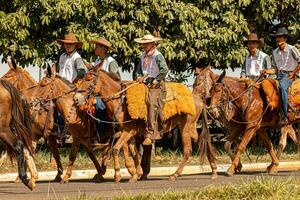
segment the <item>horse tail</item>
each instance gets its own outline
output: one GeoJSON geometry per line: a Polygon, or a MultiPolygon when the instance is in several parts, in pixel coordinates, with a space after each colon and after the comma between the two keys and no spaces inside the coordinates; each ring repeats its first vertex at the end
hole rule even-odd
{"type": "MultiPolygon", "coordinates": [[[[10,128],[24,144],[24,147],[28,149],[28,150],[31,154],[33,153],[32,138],[31,131],[32,133],[31,121],[28,103],[27,103],[26,99],[21,97],[20,93],[12,84],[7,81],[3,80],[0,80],[0,82],[6,90],[10,93],[11,97],[12,106],[11,109],[11,115],[10,128]]],[[[7,152],[10,152],[9,148],[7,152]]]]}
{"type": "Polygon", "coordinates": [[[203,163],[204,163],[205,156],[210,157],[211,161],[216,161],[216,152],[217,152],[215,148],[212,144],[208,124],[206,105],[204,104],[203,103],[202,116],[202,130],[199,137],[198,138],[198,144],[200,156],[200,162],[203,163]]]}

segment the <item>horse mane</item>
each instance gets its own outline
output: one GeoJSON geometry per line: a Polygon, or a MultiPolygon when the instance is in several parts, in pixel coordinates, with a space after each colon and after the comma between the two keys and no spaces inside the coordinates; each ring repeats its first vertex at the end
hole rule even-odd
{"type": "Polygon", "coordinates": [[[33,78],[29,72],[27,70],[21,69],[23,73],[32,83],[37,84],[36,80],[34,79],[33,78]]]}
{"type": "Polygon", "coordinates": [[[31,154],[33,152],[32,141],[32,134],[31,136],[32,129],[31,125],[29,107],[27,102],[25,98],[22,98],[19,92],[12,84],[7,81],[3,80],[0,80],[0,84],[10,93],[11,97],[12,106],[11,109],[11,114],[10,129],[16,131],[12,131],[24,142],[24,147],[28,149],[31,154]]]}
{"type": "Polygon", "coordinates": [[[120,84],[121,84],[121,80],[116,74],[112,72],[108,72],[102,69],[99,70],[104,73],[110,77],[112,79],[120,84]]]}
{"type": "Polygon", "coordinates": [[[76,86],[68,80],[58,75],[54,76],[59,79],[68,86],[68,87],[73,88],[76,86]]]}

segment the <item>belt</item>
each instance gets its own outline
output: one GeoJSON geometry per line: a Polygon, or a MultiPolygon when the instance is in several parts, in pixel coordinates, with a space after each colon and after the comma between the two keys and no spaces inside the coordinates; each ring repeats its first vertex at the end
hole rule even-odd
{"type": "Polygon", "coordinates": [[[293,71],[280,70],[278,70],[278,73],[291,73],[293,71]]]}

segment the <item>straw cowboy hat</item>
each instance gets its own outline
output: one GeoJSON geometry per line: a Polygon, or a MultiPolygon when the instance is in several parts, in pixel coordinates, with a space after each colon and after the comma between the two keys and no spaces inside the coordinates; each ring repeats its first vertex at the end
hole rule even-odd
{"type": "Polygon", "coordinates": [[[58,39],[57,42],[61,45],[63,45],[63,43],[73,44],[77,44],[77,48],[81,48],[83,44],[83,42],[78,41],[76,37],[73,33],[68,33],[67,36],[66,34],[64,39],[58,39]]]}
{"type": "Polygon", "coordinates": [[[282,28],[278,28],[277,32],[274,34],[269,34],[272,36],[287,36],[288,38],[289,34],[286,28],[284,27],[280,27],[282,28]]]}
{"type": "Polygon", "coordinates": [[[147,34],[143,36],[144,37],[134,39],[135,42],[142,44],[146,43],[150,43],[159,41],[163,40],[161,39],[163,38],[155,37],[154,36],[150,34],[147,34]]]}
{"type": "Polygon", "coordinates": [[[109,50],[113,50],[111,43],[104,38],[99,38],[98,40],[94,40],[89,42],[89,43],[96,44],[97,46],[97,44],[108,48],[109,50]]]}
{"type": "Polygon", "coordinates": [[[247,36],[249,37],[245,40],[244,41],[245,45],[246,44],[249,42],[256,42],[260,45],[263,45],[264,43],[264,39],[262,38],[259,39],[257,35],[258,34],[252,33],[251,33],[247,36]]]}

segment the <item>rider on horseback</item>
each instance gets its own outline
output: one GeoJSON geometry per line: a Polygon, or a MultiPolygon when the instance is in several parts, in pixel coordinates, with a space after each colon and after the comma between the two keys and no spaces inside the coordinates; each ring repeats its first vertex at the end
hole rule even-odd
{"type": "Polygon", "coordinates": [[[273,69],[265,70],[261,73],[268,74],[272,74],[276,73],[279,81],[279,87],[281,103],[281,108],[282,112],[280,120],[280,125],[284,125],[288,123],[289,119],[288,118],[288,89],[297,74],[300,70],[300,54],[297,48],[293,46],[286,43],[288,38],[288,32],[286,28],[282,27],[283,28],[279,28],[276,34],[272,34],[276,37],[278,48],[273,50],[272,59],[272,65],[273,69]]]}
{"type": "Polygon", "coordinates": [[[257,34],[253,33],[252,32],[244,42],[247,45],[249,53],[246,55],[243,66],[242,67],[241,74],[241,78],[243,78],[256,79],[260,74],[261,70],[268,69],[272,68],[271,67],[271,61],[269,56],[265,53],[258,49],[263,43],[263,39],[258,39],[258,38],[257,34]]]}
{"type": "Polygon", "coordinates": [[[165,88],[163,83],[168,72],[168,68],[164,56],[156,49],[157,43],[155,43],[162,39],[149,34],[147,34],[140,38],[135,39],[136,42],[142,44],[142,46],[144,51],[141,56],[140,61],[136,69],[136,73],[137,81],[141,83],[145,83],[149,88],[149,92],[147,100],[148,110],[148,128],[143,145],[151,145],[154,138],[154,133],[157,129],[157,122],[158,116],[162,121],[162,110],[163,106],[164,92],[165,88]]]}
{"type": "Polygon", "coordinates": [[[60,45],[65,49],[65,53],[62,54],[59,59],[59,75],[72,83],[74,83],[79,79],[83,78],[87,70],[82,58],[76,50],[77,49],[81,48],[83,43],[78,41],[76,37],[73,33],[69,33],[64,37],[66,38],[57,40],[60,45]]]}
{"type": "MultiPolygon", "coordinates": [[[[94,51],[94,52],[97,57],[96,61],[93,63],[86,63],[87,67],[91,70],[96,70],[101,69],[107,72],[114,74],[115,78],[121,80],[121,77],[119,71],[119,67],[117,62],[113,57],[108,54],[108,51],[112,51],[113,49],[111,43],[104,38],[100,38],[97,40],[89,42],[96,45],[94,51]]],[[[106,120],[106,108],[103,102],[100,97],[95,97],[96,101],[95,105],[96,109],[96,117],[100,119],[101,120],[106,120]]],[[[98,134],[92,138],[92,142],[93,146],[99,146],[97,147],[103,146],[101,145],[103,144],[99,143],[101,138],[99,134],[104,134],[106,127],[104,123],[97,123],[96,125],[97,129],[96,133],[98,134]]]]}

